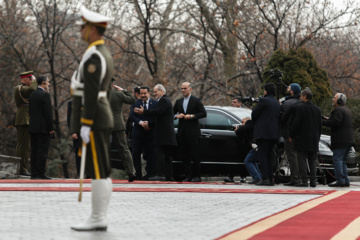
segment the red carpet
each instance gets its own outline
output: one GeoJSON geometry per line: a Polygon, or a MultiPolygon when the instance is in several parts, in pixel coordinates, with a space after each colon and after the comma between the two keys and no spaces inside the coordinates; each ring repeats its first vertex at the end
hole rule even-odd
{"type": "MultiPolygon", "coordinates": [[[[137,181],[129,183],[125,180],[113,180],[114,185],[113,190],[115,192],[188,192],[211,193],[245,193],[278,194],[308,194],[323,195],[333,191],[331,190],[318,190],[312,189],[308,190],[300,189],[234,189],[212,188],[191,188],[171,187],[171,185],[178,184],[190,184],[202,186],[205,185],[225,185],[222,183],[211,183],[203,182],[199,183],[179,182],[137,181]],[[135,187],[136,184],[155,185],[161,184],[163,186],[170,186],[161,188],[151,187],[135,187]],[[119,184],[127,184],[134,185],[131,187],[116,187],[119,184]]],[[[32,180],[28,179],[22,180],[15,179],[11,180],[0,180],[0,191],[47,191],[70,192],[74,192],[79,191],[79,187],[52,187],[51,184],[78,184],[80,180],[76,179],[38,180],[32,180]],[[48,186],[35,186],[7,187],[6,184],[45,184],[48,186]]],[[[84,192],[91,191],[92,188],[84,186],[83,189],[84,192]]],[[[83,182],[90,185],[91,179],[87,179],[83,182]]]]}
{"type": "Polygon", "coordinates": [[[360,233],[360,191],[334,191],[333,193],[314,199],[284,211],[251,224],[250,225],[223,236],[218,240],[243,239],[266,240],[289,239],[295,240],[312,239],[320,240],[323,239],[338,239],[340,240],[359,239],[360,233]]]}

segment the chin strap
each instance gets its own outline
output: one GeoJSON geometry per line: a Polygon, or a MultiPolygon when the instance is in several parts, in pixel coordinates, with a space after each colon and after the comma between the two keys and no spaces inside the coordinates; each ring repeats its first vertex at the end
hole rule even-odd
{"type": "Polygon", "coordinates": [[[86,24],[86,26],[87,30],[86,28],[85,40],[84,38],[85,42],[88,42],[89,38],[90,30],[90,24],[86,24]]]}

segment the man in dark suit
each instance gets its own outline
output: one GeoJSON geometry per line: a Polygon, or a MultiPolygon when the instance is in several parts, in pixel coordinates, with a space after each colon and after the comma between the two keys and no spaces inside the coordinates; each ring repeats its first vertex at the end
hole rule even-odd
{"type": "Polygon", "coordinates": [[[277,141],[280,136],[279,119],[280,111],[280,105],[278,101],[275,97],[276,87],[274,83],[268,83],[264,85],[264,96],[259,102],[252,112],[252,118],[254,125],[254,139],[258,146],[258,155],[262,177],[262,181],[261,181],[255,185],[261,185],[274,186],[273,177],[273,171],[271,153],[277,141]]]}
{"type": "Polygon", "coordinates": [[[166,91],[163,85],[157,84],[154,88],[154,95],[158,102],[157,108],[153,109],[149,109],[145,110],[141,105],[140,108],[135,108],[134,111],[139,114],[150,115],[156,116],[155,124],[157,127],[155,128],[156,132],[156,167],[157,173],[155,177],[149,179],[149,180],[160,181],[164,180],[169,181],[174,181],[173,175],[172,158],[176,145],[176,138],[174,128],[174,116],[173,111],[172,104],[170,100],[166,94],[166,91]]]}
{"type": "Polygon", "coordinates": [[[296,114],[293,122],[290,126],[289,131],[289,143],[294,142],[294,147],[297,152],[297,158],[299,169],[300,179],[302,181],[294,186],[301,187],[308,187],[307,167],[309,163],[310,175],[310,187],[316,187],[316,160],[319,144],[321,133],[321,112],[319,108],[311,102],[311,100],[313,95],[310,89],[306,89],[301,92],[300,99],[302,103],[296,106],[296,114]]]}
{"type": "MultiPolygon", "coordinates": [[[[127,139],[131,139],[131,134],[134,123],[131,120],[129,116],[126,123],[125,135],[126,134],[127,139]]],[[[139,99],[140,99],[140,86],[136,86],[133,90],[132,93],[133,97],[134,95],[135,101],[139,99]]]]}
{"type": "Polygon", "coordinates": [[[145,116],[134,112],[134,108],[140,108],[141,105],[145,109],[156,109],[157,105],[157,101],[150,98],[150,88],[147,86],[142,86],[140,89],[140,97],[131,108],[130,114],[130,118],[134,123],[131,135],[132,143],[132,155],[137,177],[139,179],[148,180],[148,178],[156,175],[156,165],[154,153],[155,149],[155,116],[151,116],[149,115],[145,116]],[[143,150],[143,148],[147,163],[146,168],[146,175],[142,177],[141,160],[141,154],[143,150]]]}
{"type": "MultiPolygon", "coordinates": [[[[79,155],[79,149],[81,146],[81,140],[79,136],[79,133],[73,133],[72,132],[71,137],[73,140],[73,148],[75,155],[75,163],[76,165],[77,175],[80,176],[81,158],[79,155]]],[[[72,101],[71,99],[68,103],[67,110],[67,123],[70,130],[71,119],[72,107],[72,101]]]]}
{"type": "Polygon", "coordinates": [[[47,156],[50,144],[50,136],[54,133],[53,127],[53,123],[51,101],[49,93],[47,93],[45,89],[47,89],[49,85],[49,79],[45,76],[38,76],[37,81],[38,87],[35,92],[32,93],[29,100],[29,105],[30,121],[29,128],[31,143],[31,179],[52,179],[45,175],[45,169],[47,156]]]}
{"type": "Polygon", "coordinates": [[[176,100],[173,110],[175,114],[175,118],[179,119],[178,129],[177,136],[178,137],[179,153],[182,160],[186,177],[184,181],[201,182],[201,170],[200,166],[199,145],[198,140],[199,142],[200,130],[199,119],[203,118],[207,116],[206,111],[200,99],[195,97],[191,95],[192,88],[190,82],[184,82],[181,87],[181,91],[183,95],[183,98],[176,100]],[[191,168],[191,160],[193,164],[191,168]]]}
{"type": "Polygon", "coordinates": [[[124,168],[128,176],[128,181],[131,182],[135,180],[135,170],[131,153],[128,147],[125,135],[125,128],[122,111],[123,104],[131,104],[135,103],[135,97],[128,91],[114,84],[116,78],[112,78],[112,88],[110,91],[110,105],[113,113],[114,123],[114,127],[112,131],[112,140],[114,144],[118,150],[119,154],[124,166],[124,168]]]}

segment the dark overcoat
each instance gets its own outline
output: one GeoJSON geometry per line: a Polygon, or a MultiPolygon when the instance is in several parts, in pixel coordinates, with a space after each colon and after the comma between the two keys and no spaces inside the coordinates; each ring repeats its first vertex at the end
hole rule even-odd
{"type": "Polygon", "coordinates": [[[264,139],[271,140],[279,139],[280,135],[279,119],[280,111],[280,105],[277,99],[272,95],[269,94],[262,98],[261,98],[259,102],[253,110],[252,113],[252,119],[254,126],[254,140],[264,139]]]}
{"type": "Polygon", "coordinates": [[[297,151],[310,152],[317,152],[318,150],[321,133],[321,125],[322,127],[321,120],[321,110],[314,104],[310,101],[303,103],[299,104],[296,108],[296,114],[293,122],[290,126],[289,131],[289,135],[294,141],[294,147],[297,151]]]}
{"type": "Polygon", "coordinates": [[[351,114],[349,110],[346,106],[338,106],[332,111],[329,119],[323,119],[322,122],[324,126],[332,127],[331,128],[331,149],[346,147],[354,144],[354,140],[353,129],[351,114]]]}
{"type": "Polygon", "coordinates": [[[156,134],[156,142],[157,146],[177,146],[176,139],[174,128],[174,115],[171,101],[165,93],[158,102],[157,107],[152,109],[148,109],[144,111],[144,115],[151,115],[155,116],[156,134]]]}

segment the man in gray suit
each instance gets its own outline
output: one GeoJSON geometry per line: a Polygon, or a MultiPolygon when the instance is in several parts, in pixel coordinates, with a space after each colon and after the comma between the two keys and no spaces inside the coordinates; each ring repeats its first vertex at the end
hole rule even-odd
{"type": "Polygon", "coordinates": [[[135,104],[135,98],[132,93],[114,84],[116,78],[112,77],[112,88],[110,92],[110,101],[111,109],[113,113],[114,123],[114,127],[112,133],[112,140],[118,150],[119,154],[124,166],[125,170],[128,175],[128,181],[133,182],[136,178],[134,165],[131,153],[128,147],[125,135],[125,126],[122,111],[123,103],[128,104],[135,104]]]}

